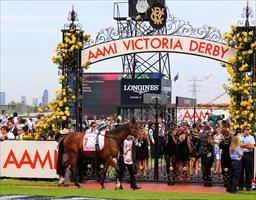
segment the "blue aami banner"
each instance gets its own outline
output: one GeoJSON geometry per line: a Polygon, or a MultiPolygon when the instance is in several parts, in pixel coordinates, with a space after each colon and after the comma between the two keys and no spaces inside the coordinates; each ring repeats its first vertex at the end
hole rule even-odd
{"type": "Polygon", "coordinates": [[[143,93],[147,93],[160,94],[161,92],[161,79],[122,79],[121,82],[121,105],[124,106],[139,106],[143,100],[143,93]]]}

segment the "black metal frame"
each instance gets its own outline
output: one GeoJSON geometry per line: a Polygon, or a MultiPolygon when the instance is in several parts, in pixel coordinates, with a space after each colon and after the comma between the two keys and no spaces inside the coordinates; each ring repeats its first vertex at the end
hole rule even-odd
{"type": "MultiPolygon", "coordinates": [[[[67,77],[69,88],[73,90],[74,92],[75,100],[74,104],[69,102],[69,106],[71,114],[70,118],[72,123],[77,131],[82,131],[82,83],[83,69],[81,65],[81,50],[83,49],[77,49],[73,54],[73,60],[71,61],[64,60],[63,62],[62,69],[62,75],[66,77],[67,77]]],[[[62,31],[62,41],[64,42],[65,33],[72,31],[70,30],[78,31],[80,32],[78,38],[77,37],[78,42],[82,42],[83,38],[83,35],[84,31],[80,29],[82,28],[81,24],[75,23],[75,21],[78,21],[78,15],[74,10],[74,6],[69,13],[68,21],[70,22],[64,25],[64,29],[60,30],[62,31]]],[[[64,122],[61,126],[65,127],[68,125],[64,122]]],[[[63,84],[62,83],[62,88],[66,89],[63,84]]],[[[68,91],[65,92],[68,94],[68,91]]]]}

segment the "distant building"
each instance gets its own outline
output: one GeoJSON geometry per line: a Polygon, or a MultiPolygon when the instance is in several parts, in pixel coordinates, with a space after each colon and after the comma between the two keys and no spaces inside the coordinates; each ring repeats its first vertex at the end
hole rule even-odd
{"type": "Polygon", "coordinates": [[[46,88],[43,93],[42,100],[42,106],[46,106],[48,103],[48,91],[46,88]]]}
{"type": "Polygon", "coordinates": [[[35,97],[32,99],[32,103],[34,107],[38,107],[38,99],[39,98],[35,97]]]}
{"type": "Polygon", "coordinates": [[[6,105],[6,97],[5,92],[0,92],[0,105],[6,105]]]}
{"type": "Polygon", "coordinates": [[[21,96],[21,104],[27,105],[25,104],[27,104],[26,97],[26,96],[21,96]]]}

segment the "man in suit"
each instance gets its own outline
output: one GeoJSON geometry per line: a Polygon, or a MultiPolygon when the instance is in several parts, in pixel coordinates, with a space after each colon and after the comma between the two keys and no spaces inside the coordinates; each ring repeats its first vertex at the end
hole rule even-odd
{"type": "Polygon", "coordinates": [[[7,123],[9,130],[10,134],[11,133],[16,137],[18,134],[18,130],[16,126],[15,125],[14,121],[12,120],[8,121],[8,125],[7,123]]]}

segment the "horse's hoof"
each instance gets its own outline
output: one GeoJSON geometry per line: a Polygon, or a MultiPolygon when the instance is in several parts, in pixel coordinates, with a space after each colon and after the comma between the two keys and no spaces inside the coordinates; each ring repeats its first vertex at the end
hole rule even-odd
{"type": "Polygon", "coordinates": [[[75,186],[78,186],[76,187],[80,188],[80,184],[78,183],[76,183],[75,186]]]}

